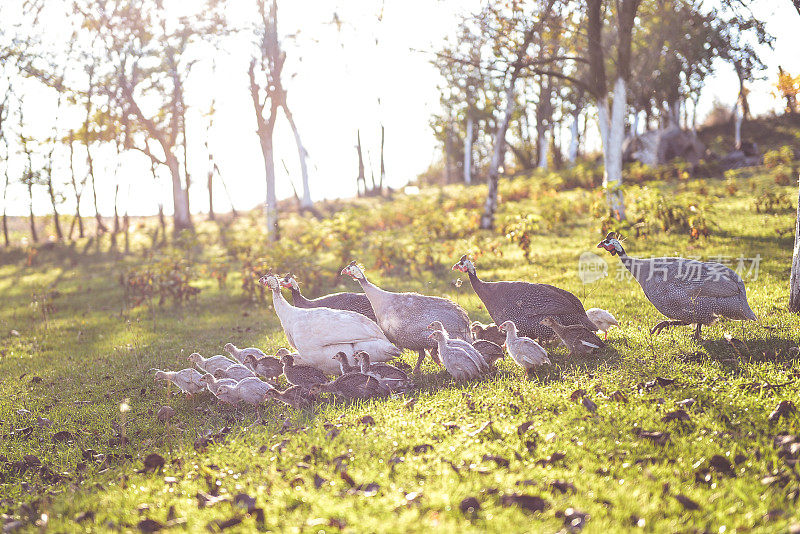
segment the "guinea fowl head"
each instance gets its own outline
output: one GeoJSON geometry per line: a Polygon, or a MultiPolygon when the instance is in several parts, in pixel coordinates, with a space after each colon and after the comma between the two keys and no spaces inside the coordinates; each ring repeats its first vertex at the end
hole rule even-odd
{"type": "Polygon", "coordinates": [[[216,381],[215,377],[212,374],[208,373],[204,373],[199,380],[199,382],[206,384],[212,384],[216,381]]]}
{"type": "Polygon", "coordinates": [[[360,365],[364,364],[366,362],[368,365],[370,357],[369,354],[365,351],[359,351],[354,354],[354,358],[356,362],[360,365]]]}
{"type": "Polygon", "coordinates": [[[540,325],[541,324],[548,327],[553,328],[561,325],[557,319],[553,316],[547,316],[540,321],[540,325]]]}
{"type": "Polygon", "coordinates": [[[283,277],[280,282],[282,288],[287,288],[292,289],[299,292],[299,285],[294,275],[290,272],[283,277]]]}
{"type": "Polygon", "coordinates": [[[259,283],[260,283],[269,289],[275,291],[279,290],[280,285],[276,276],[270,272],[267,275],[263,276],[259,279],[259,283]]]}
{"type": "Polygon", "coordinates": [[[288,352],[279,357],[285,368],[286,367],[290,367],[294,364],[294,360],[293,356],[289,353],[288,352]]]}
{"type": "Polygon", "coordinates": [[[609,232],[604,240],[597,244],[597,248],[603,248],[610,252],[612,256],[615,255],[624,255],[625,252],[620,242],[620,234],[613,232],[609,232]]]}
{"type": "Polygon", "coordinates": [[[290,355],[291,353],[287,348],[281,347],[283,348],[278,349],[276,353],[275,354],[275,358],[280,359],[287,355],[290,355]]]}
{"type": "Polygon", "coordinates": [[[354,259],[349,265],[342,269],[341,276],[346,274],[350,276],[355,280],[365,280],[365,276],[362,269],[354,259]]]}
{"type": "Polygon", "coordinates": [[[427,329],[435,331],[443,331],[445,330],[443,324],[439,321],[432,321],[427,327],[427,329]]]}
{"type": "Polygon", "coordinates": [[[252,354],[248,354],[242,359],[243,363],[248,364],[252,366],[255,366],[257,362],[257,358],[252,354]]]}
{"type": "Polygon", "coordinates": [[[345,352],[339,351],[331,358],[342,363],[348,364],[347,356],[345,352]]]}
{"type": "Polygon", "coordinates": [[[218,379],[226,378],[227,374],[225,370],[223,369],[218,369],[213,372],[213,376],[218,379]]]}
{"type": "Polygon", "coordinates": [[[455,270],[460,271],[466,273],[475,273],[475,267],[473,263],[467,256],[468,255],[463,255],[457,263],[452,266],[451,270],[455,270]]]}
{"type": "Polygon", "coordinates": [[[501,324],[498,328],[500,332],[505,333],[512,332],[516,333],[517,329],[515,324],[514,322],[509,320],[501,324]]]}
{"type": "Polygon", "coordinates": [[[154,380],[166,380],[167,376],[165,372],[161,370],[157,369],[155,369],[154,380]]]}
{"type": "Polygon", "coordinates": [[[443,331],[441,330],[435,330],[429,334],[428,337],[430,339],[435,339],[438,341],[444,341],[445,339],[445,335],[443,331]]]}
{"type": "Polygon", "coordinates": [[[235,355],[233,354],[238,354],[239,350],[235,345],[231,343],[227,343],[224,347],[224,350],[230,354],[235,355]]]}
{"type": "Polygon", "coordinates": [[[187,360],[192,362],[195,363],[201,363],[203,359],[203,357],[198,353],[197,352],[190,354],[187,358],[187,360]]]}

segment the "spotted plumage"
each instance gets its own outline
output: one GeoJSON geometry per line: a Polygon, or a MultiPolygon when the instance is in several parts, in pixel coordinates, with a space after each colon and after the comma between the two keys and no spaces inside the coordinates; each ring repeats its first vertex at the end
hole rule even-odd
{"type": "Polygon", "coordinates": [[[539,322],[548,315],[556,316],[564,325],[581,324],[593,330],[595,326],[588,318],[580,300],[569,292],[551,285],[516,281],[485,282],[478,278],[474,264],[464,255],[452,268],[467,273],[474,291],[479,297],[495,323],[499,325],[507,321],[513,321],[522,336],[538,339],[550,340],[555,336],[553,331],[539,322]]]}
{"type": "Polygon", "coordinates": [[[373,321],[377,322],[375,314],[369,300],[364,293],[360,293],[344,292],[327,295],[313,299],[308,299],[303,296],[300,290],[299,285],[295,278],[292,274],[288,274],[281,281],[281,286],[291,290],[293,305],[300,308],[313,308],[324,307],[341,310],[347,310],[359,313],[367,317],[373,321]]]}
{"type": "Polygon", "coordinates": [[[733,270],[719,263],[700,261],[677,257],[666,257],[643,259],[633,258],[627,255],[617,235],[611,232],[597,246],[619,256],[621,261],[641,286],[645,295],[656,309],[671,320],[659,323],[650,332],[656,334],[667,327],[696,324],[695,337],[699,339],[702,325],[712,324],[719,316],[739,320],[757,320],[749,306],[743,281],[733,270]]]}
{"type": "Polygon", "coordinates": [[[542,323],[552,329],[570,352],[571,355],[587,355],[604,346],[604,342],[591,330],[581,325],[572,325],[566,326],[560,323],[556,317],[549,316],[542,320],[542,323]]]}

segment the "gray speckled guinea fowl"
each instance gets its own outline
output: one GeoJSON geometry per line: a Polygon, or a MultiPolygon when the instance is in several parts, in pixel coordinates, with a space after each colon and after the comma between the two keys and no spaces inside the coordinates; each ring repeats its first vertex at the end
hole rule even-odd
{"type": "Polygon", "coordinates": [[[315,385],[310,389],[311,394],[318,394],[324,392],[331,393],[349,398],[367,398],[383,394],[385,390],[380,384],[379,380],[371,376],[358,372],[352,372],[343,375],[330,382],[315,385]]]}
{"type": "Polygon", "coordinates": [[[711,324],[720,316],[738,320],[757,320],[749,306],[743,281],[733,270],[719,263],[700,261],[676,257],[667,257],[639,259],[628,256],[620,243],[618,234],[611,232],[596,246],[619,256],[621,261],[641,286],[645,295],[656,309],[671,320],[660,322],[651,330],[651,334],[658,334],[665,328],[682,325],[696,324],[695,338],[700,339],[701,326],[711,324]]]}
{"type": "Polygon", "coordinates": [[[354,311],[363,315],[377,322],[375,314],[369,300],[364,293],[360,293],[344,292],[331,294],[313,299],[308,299],[303,296],[295,277],[289,272],[281,281],[282,287],[291,289],[293,305],[300,308],[312,308],[325,307],[334,309],[354,311]]]}
{"type": "Polygon", "coordinates": [[[369,282],[361,269],[353,260],[340,274],[348,274],[361,285],[369,299],[378,320],[378,324],[388,339],[400,348],[417,351],[419,356],[413,372],[418,373],[425,355],[425,350],[433,350],[437,348],[436,344],[429,336],[428,325],[433,321],[439,320],[453,339],[471,340],[470,325],[467,313],[458,305],[448,299],[409,292],[397,293],[386,291],[369,282]]]}
{"type": "Polygon", "coordinates": [[[568,291],[546,284],[511,281],[485,282],[478,278],[474,264],[465,255],[451,268],[468,274],[472,287],[484,304],[493,321],[498,325],[508,321],[513,321],[521,336],[549,340],[555,337],[553,330],[539,323],[549,314],[556,317],[564,325],[581,324],[594,331],[595,326],[588,318],[580,300],[568,291]]]}
{"type": "Polygon", "coordinates": [[[593,332],[581,325],[572,325],[566,326],[560,323],[556,317],[549,316],[541,321],[546,326],[550,327],[569,350],[571,355],[587,355],[604,346],[604,342],[593,332]]]}
{"type": "Polygon", "coordinates": [[[327,381],[327,375],[322,371],[314,367],[307,365],[299,365],[294,363],[294,357],[290,354],[285,354],[281,359],[283,366],[283,373],[289,383],[308,389],[317,384],[324,383],[327,381]]]}

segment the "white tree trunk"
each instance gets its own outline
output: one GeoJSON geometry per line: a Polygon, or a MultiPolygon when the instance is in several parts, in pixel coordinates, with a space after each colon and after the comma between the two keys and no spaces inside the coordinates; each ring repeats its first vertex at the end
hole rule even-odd
{"type": "Polygon", "coordinates": [[[313,206],[310,193],[309,180],[307,162],[308,153],[305,148],[301,140],[298,129],[293,119],[293,117],[287,106],[284,103],[283,108],[288,121],[293,132],[298,152],[300,162],[302,179],[303,192],[303,196],[300,203],[301,208],[305,209],[313,206]]]}
{"type": "Polygon", "coordinates": [[[548,169],[548,149],[547,130],[540,131],[538,136],[537,141],[539,147],[539,160],[536,168],[543,169],[548,169]]]}
{"type": "Polygon", "coordinates": [[[625,218],[625,208],[622,193],[619,188],[622,184],[622,146],[624,138],[624,122],[626,103],[626,82],[621,78],[617,78],[614,88],[612,108],[609,115],[607,99],[603,99],[598,105],[601,139],[603,145],[604,163],[604,174],[603,185],[606,190],[610,207],[615,216],[621,220],[625,218]]]}
{"type": "Polygon", "coordinates": [[[638,135],[639,112],[638,111],[633,113],[633,119],[631,123],[630,131],[629,133],[630,137],[634,137],[638,135]]]}
{"type": "Polygon", "coordinates": [[[738,103],[735,107],[735,130],[734,134],[735,142],[735,147],[737,150],[741,148],[742,144],[741,137],[741,128],[743,120],[743,115],[741,111],[740,105],[738,103]]]}
{"type": "Polygon", "coordinates": [[[494,147],[487,179],[488,183],[488,189],[487,198],[482,216],[480,225],[481,229],[491,229],[493,226],[495,212],[497,208],[498,183],[499,177],[500,167],[503,162],[505,151],[505,138],[510,120],[514,110],[514,99],[515,83],[511,83],[506,90],[506,108],[500,122],[497,126],[496,132],[494,138],[494,147]]]}
{"type": "Polygon", "coordinates": [[[172,181],[174,216],[173,214],[175,232],[192,228],[192,224],[189,209],[189,205],[188,190],[182,186],[179,163],[176,157],[172,153],[167,153],[166,160],[170,173],[172,181]]]}
{"type": "Polygon", "coordinates": [[[790,274],[790,294],[789,309],[794,312],[800,312],[800,179],[798,182],[798,206],[796,218],[795,235],[791,273],[790,274]]]}
{"type": "Polygon", "coordinates": [[[472,165],[473,155],[474,133],[474,121],[472,117],[468,115],[466,126],[466,134],[464,144],[464,165],[463,163],[464,181],[467,184],[471,184],[472,178],[472,165]]]}
{"type": "Polygon", "coordinates": [[[573,112],[573,119],[570,128],[571,138],[568,150],[568,161],[571,166],[575,164],[577,157],[579,145],[579,130],[580,108],[576,108],[573,112]]]}

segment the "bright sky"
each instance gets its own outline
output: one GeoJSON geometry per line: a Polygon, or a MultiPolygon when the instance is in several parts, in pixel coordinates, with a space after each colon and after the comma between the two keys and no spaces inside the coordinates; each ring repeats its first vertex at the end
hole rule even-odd
{"type": "MultiPolygon", "coordinates": [[[[481,0],[442,1],[422,0],[331,0],[279,1],[279,31],[297,36],[283,41],[288,56],[283,75],[290,105],[309,155],[310,182],[313,199],[354,196],[357,171],[356,133],[360,128],[369,182],[371,168],[378,172],[380,125],[386,126],[386,163],[388,184],[400,187],[426,169],[438,154],[429,125],[430,116],[439,108],[438,74],[429,62],[430,56],[413,50],[435,50],[456,27],[459,13],[477,8],[481,0]],[[333,24],[334,12],[343,25],[333,24]]],[[[189,103],[197,106],[189,118],[190,160],[193,183],[190,199],[193,213],[208,210],[206,189],[207,157],[201,148],[206,136],[238,210],[258,206],[265,196],[264,172],[247,81],[248,54],[245,42],[233,42],[226,52],[220,51],[213,73],[208,66],[199,66],[190,79],[189,103]],[[217,111],[212,131],[199,113],[207,109],[213,95],[217,111]]],[[[123,198],[128,198],[131,214],[151,214],[157,211],[156,197],[166,198],[165,210],[171,214],[171,190],[165,172],[160,186],[151,181],[148,162],[139,154],[126,155],[118,167],[109,150],[98,152],[101,214],[113,213],[114,171],[118,173],[123,198]]],[[[792,73],[800,72],[800,33],[796,29],[800,18],[789,1],[756,2],[755,14],[767,21],[769,31],[776,37],[775,50],[764,54],[768,81],[751,84],[751,107],[756,114],[777,108],[781,104],[768,94],[779,64],[792,73]]],[[[281,118],[275,133],[278,192],[281,199],[292,194],[289,177],[300,191],[301,184],[297,152],[290,129],[281,118]]],[[[50,135],[55,108],[53,96],[27,83],[24,102],[29,134],[50,135]]],[[[702,117],[716,97],[732,105],[738,88],[734,73],[727,65],[721,65],[701,99],[702,117]]],[[[11,215],[27,213],[26,191],[17,184],[9,196],[11,215]]],[[[215,188],[215,210],[226,211],[230,208],[220,183],[215,188]]],[[[34,206],[37,213],[48,213],[49,201],[41,187],[34,206]]],[[[82,213],[93,213],[88,193],[82,200],[82,213]]],[[[57,180],[69,180],[66,167],[56,168],[57,180]]],[[[12,177],[18,175],[22,161],[11,160],[12,177]]],[[[60,210],[71,213],[75,206],[69,198],[60,210]]],[[[79,149],[75,157],[80,171],[85,156],[79,149]]],[[[64,117],[64,128],[75,117],[64,117]]],[[[243,17],[243,12],[233,11],[232,17],[243,17]]],[[[245,5],[244,1],[231,3],[235,7],[245,5]]]]}

